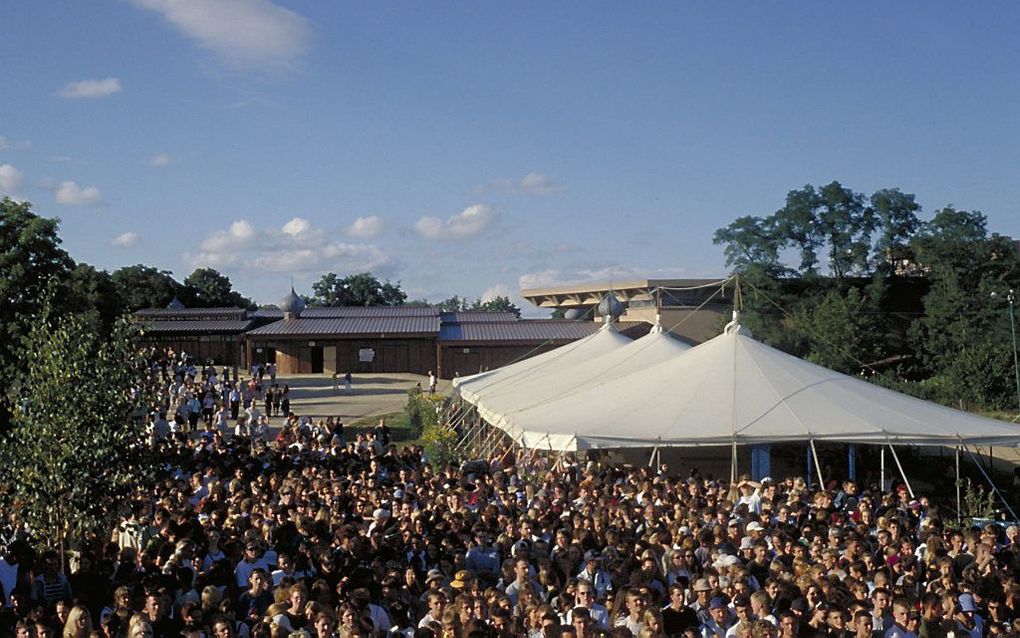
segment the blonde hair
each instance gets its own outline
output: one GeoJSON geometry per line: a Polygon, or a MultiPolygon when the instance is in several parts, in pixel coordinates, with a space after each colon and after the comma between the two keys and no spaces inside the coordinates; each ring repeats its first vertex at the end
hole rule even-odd
{"type": "Polygon", "coordinates": [[[80,605],[76,605],[70,611],[66,622],[63,628],[62,638],[75,638],[79,635],[77,625],[79,618],[85,616],[85,624],[83,634],[87,636],[93,629],[92,625],[91,616],[87,608],[80,605]]]}

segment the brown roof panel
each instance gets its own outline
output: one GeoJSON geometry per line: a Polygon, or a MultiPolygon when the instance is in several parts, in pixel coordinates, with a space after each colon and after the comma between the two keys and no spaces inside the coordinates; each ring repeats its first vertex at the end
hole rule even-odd
{"type": "Polygon", "coordinates": [[[169,321],[176,320],[193,320],[207,318],[228,318],[241,319],[246,318],[247,313],[245,309],[237,307],[217,307],[213,308],[182,308],[178,309],[162,308],[153,308],[141,309],[135,312],[134,316],[141,319],[149,319],[169,321]]]}
{"type": "MultiPolygon", "coordinates": [[[[302,319],[346,318],[359,317],[438,317],[440,313],[438,309],[430,307],[410,306],[371,306],[367,307],[355,306],[339,306],[335,307],[307,307],[301,314],[302,319]]],[[[282,319],[284,314],[282,310],[270,308],[254,311],[253,317],[259,319],[282,319]]]]}
{"type": "Polygon", "coordinates": [[[384,316],[325,318],[304,318],[278,321],[246,333],[254,337],[281,337],[373,335],[423,335],[434,336],[439,332],[440,322],[438,315],[433,316],[384,316]]]}
{"type": "Polygon", "coordinates": [[[145,335],[191,335],[214,334],[241,334],[250,328],[254,322],[250,320],[191,320],[187,321],[140,321],[140,325],[145,335]]]}

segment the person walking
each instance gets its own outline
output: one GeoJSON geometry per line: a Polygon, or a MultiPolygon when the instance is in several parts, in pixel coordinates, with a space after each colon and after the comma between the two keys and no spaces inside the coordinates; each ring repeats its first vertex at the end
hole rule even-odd
{"type": "Polygon", "coordinates": [[[345,387],[347,394],[352,394],[352,374],[349,370],[344,376],[345,387]]]}

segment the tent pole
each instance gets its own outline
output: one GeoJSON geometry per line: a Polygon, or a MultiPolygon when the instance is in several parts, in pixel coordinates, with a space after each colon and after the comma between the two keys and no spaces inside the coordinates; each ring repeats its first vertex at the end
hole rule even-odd
{"type": "Polygon", "coordinates": [[[731,468],[731,473],[730,480],[731,486],[736,483],[737,479],[737,467],[738,463],[737,450],[737,444],[735,436],[732,441],[731,468]]]}
{"type": "Polygon", "coordinates": [[[879,487],[880,491],[885,491],[885,448],[883,445],[880,449],[880,485],[879,487]]]}
{"type": "MultiPolygon", "coordinates": [[[[475,434],[474,429],[477,425],[473,420],[469,421],[467,418],[471,411],[470,409],[464,411],[459,417],[456,423],[463,423],[465,427],[460,440],[455,448],[455,452],[459,451],[461,447],[468,444],[475,434]]],[[[456,424],[453,428],[456,432],[456,424]]]]}
{"type": "Polygon", "coordinates": [[[955,448],[955,463],[956,485],[956,494],[957,516],[958,524],[962,523],[961,483],[960,470],[960,447],[958,444],[955,448]]]}
{"type": "Polygon", "coordinates": [[[806,452],[807,458],[807,486],[809,490],[811,489],[813,480],[812,455],[812,447],[809,445],[806,452]]]}
{"type": "Polygon", "coordinates": [[[1012,517],[1012,520],[1017,520],[1017,516],[1004,496],[999,490],[989,475],[980,464],[980,459],[976,458],[968,447],[964,446],[966,450],[979,469],[986,480],[996,494],[997,494],[1012,517]]]}
{"type": "Polygon", "coordinates": [[[653,467],[655,463],[655,459],[656,455],[659,450],[658,445],[653,447],[651,452],[650,457],[648,464],[649,468],[653,467]]]}
{"type": "Polygon", "coordinates": [[[889,442],[888,444],[893,456],[897,466],[899,470],[910,495],[911,499],[916,498],[914,493],[893,445],[889,442]]]}
{"type": "Polygon", "coordinates": [[[825,484],[817,452],[815,445],[814,439],[809,439],[810,444],[811,456],[813,457],[818,476],[819,486],[822,489],[824,489],[825,484]]]}
{"type": "Polygon", "coordinates": [[[851,481],[855,482],[857,481],[856,458],[856,444],[850,444],[848,447],[848,476],[851,481]]]}

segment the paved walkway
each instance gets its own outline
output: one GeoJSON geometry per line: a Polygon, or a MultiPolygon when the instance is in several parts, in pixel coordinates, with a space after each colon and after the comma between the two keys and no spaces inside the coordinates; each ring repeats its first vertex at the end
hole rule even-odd
{"type": "MultiPolygon", "coordinates": [[[[290,386],[291,411],[298,415],[313,417],[340,416],[348,424],[364,418],[401,411],[406,406],[408,390],[418,383],[427,389],[428,377],[420,375],[396,373],[379,373],[375,374],[354,375],[351,394],[345,392],[342,379],[338,379],[339,392],[334,390],[332,375],[322,374],[290,375],[278,375],[277,382],[282,387],[285,383],[290,386]]],[[[439,380],[437,392],[447,393],[451,387],[449,381],[439,380]]]]}

